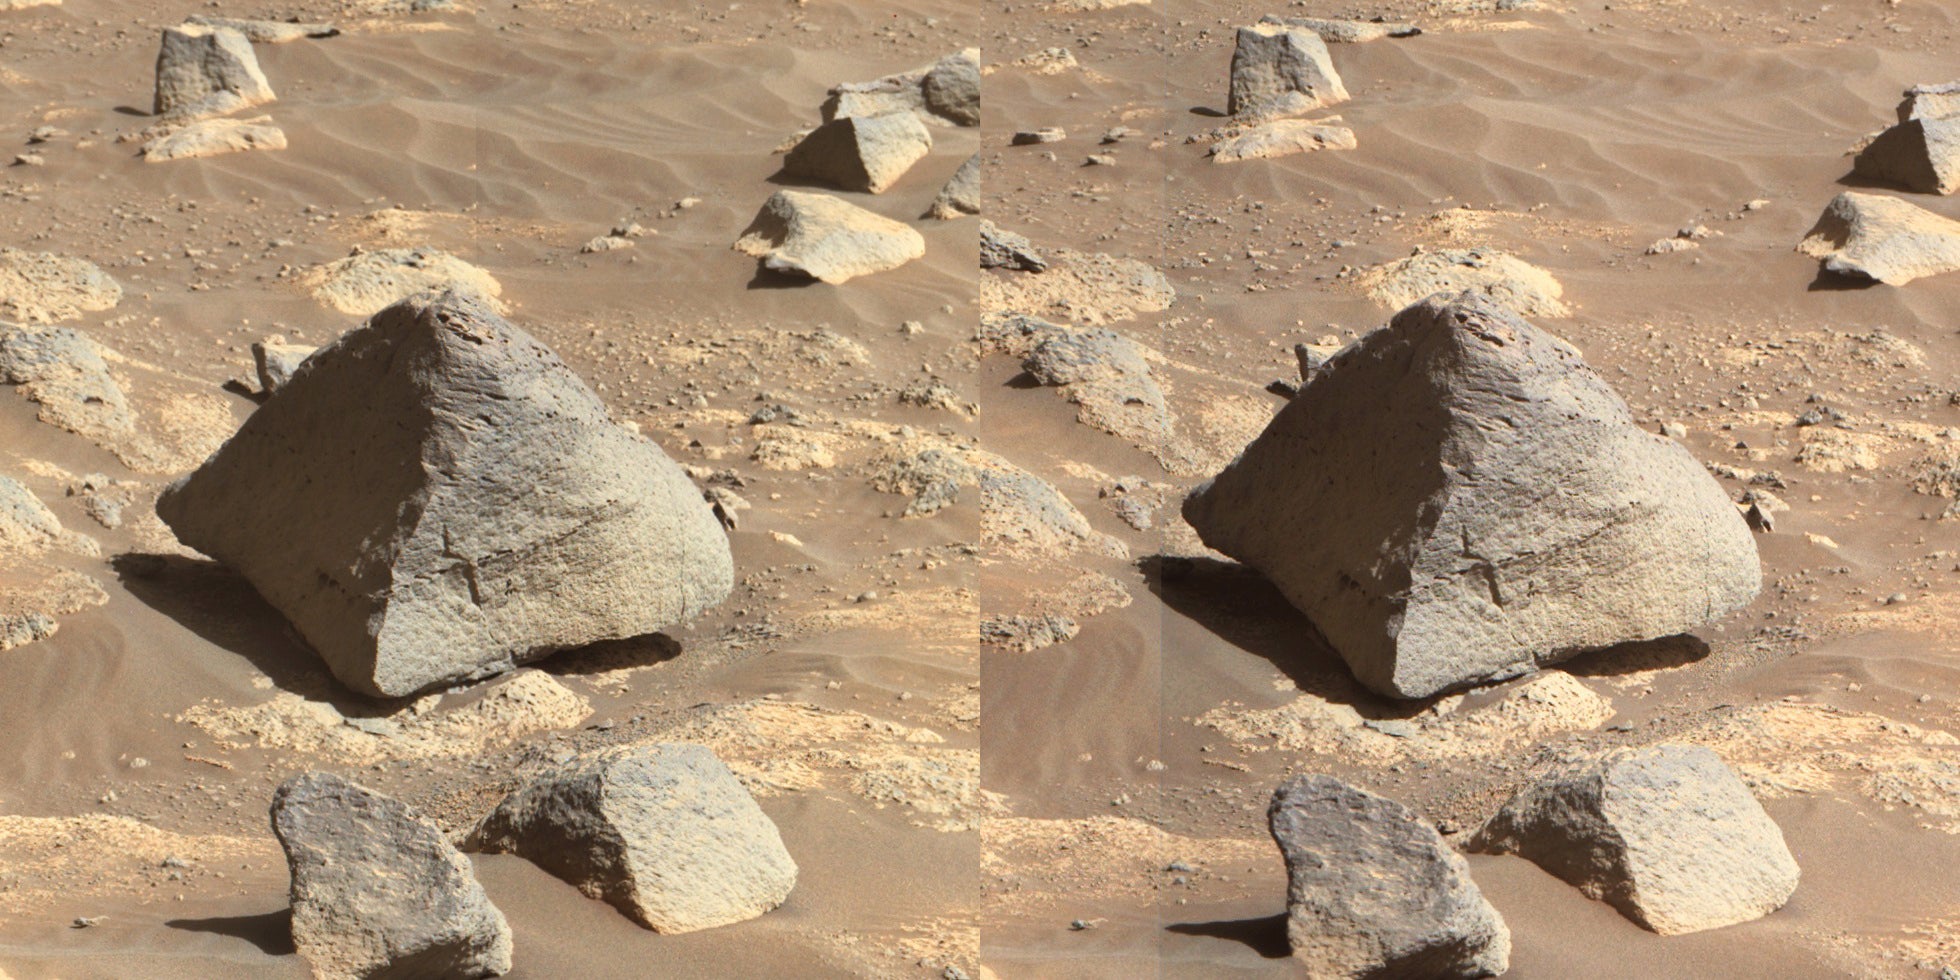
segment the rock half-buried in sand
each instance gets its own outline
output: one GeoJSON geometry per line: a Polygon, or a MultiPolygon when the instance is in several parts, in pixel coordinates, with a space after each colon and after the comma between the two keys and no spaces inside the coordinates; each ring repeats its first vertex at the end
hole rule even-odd
{"type": "Polygon", "coordinates": [[[341,31],[331,24],[242,19],[207,15],[193,15],[185,19],[186,23],[205,27],[236,30],[254,43],[279,44],[310,38],[325,38],[337,36],[341,31]]]}
{"type": "Polygon", "coordinates": [[[236,30],[191,24],[164,29],[156,66],[155,113],[169,121],[186,121],[223,115],[274,101],[275,96],[259,65],[248,38],[236,30]]]}
{"type": "Polygon", "coordinates": [[[820,125],[788,152],[784,160],[783,174],[817,181],[845,190],[881,193],[899,179],[911,166],[930,152],[933,137],[925,125],[913,112],[895,111],[880,115],[843,117],[820,125]]]}
{"type": "Polygon", "coordinates": [[[501,284],[485,270],[442,251],[420,248],[364,251],[314,269],[307,278],[315,298],[342,312],[362,316],[371,315],[396,302],[429,290],[450,290],[473,295],[494,307],[499,305],[494,298],[501,294],[501,284]]]}
{"type": "Polygon", "coordinates": [[[730,770],[706,746],[665,743],[572,763],[507,796],[471,833],[464,846],[475,851],[518,854],[577,887],[587,896],[608,902],[645,927],[661,933],[683,933],[752,919],[780,905],[794,887],[797,871],[777,829],[730,770]]]}
{"type": "Polygon", "coordinates": [[[1413,305],[1330,360],[1230,466],[1186,500],[1183,513],[1207,544],[1261,571],[1318,627],[1366,686],[1390,696],[1415,698],[1526,673],[1585,650],[1683,633],[1750,602],[1760,588],[1760,566],[1750,531],[1724,492],[1685,448],[1637,427],[1624,403],[1569,345],[1472,293],[1413,305]]]}
{"type": "Polygon", "coordinates": [[[1213,163],[1239,162],[1244,160],[1273,158],[1325,149],[1345,150],[1357,147],[1356,134],[1345,126],[1337,125],[1339,116],[1331,119],[1314,121],[1291,119],[1281,119],[1234,131],[1211,147],[1210,156],[1213,163]]]}
{"type": "Polygon", "coordinates": [[[1239,28],[1231,66],[1228,111],[1235,116],[1253,115],[1266,116],[1296,114],[1345,101],[1350,97],[1333,65],[1326,44],[1314,32],[1266,22],[1239,28]]]}
{"type": "Polygon", "coordinates": [[[1895,185],[1914,192],[1946,195],[1960,191],[1960,114],[1941,118],[1910,119],[1888,129],[1859,152],[1854,161],[1854,172],[1861,176],[1895,185]]]}
{"type": "Polygon", "coordinates": [[[934,200],[926,215],[937,220],[953,220],[965,215],[979,214],[981,210],[981,189],[982,167],[979,154],[975,154],[962,164],[944,186],[934,200]]]}
{"type": "Polygon", "coordinates": [[[277,789],[270,810],[272,829],[284,849],[291,873],[292,933],[296,947],[320,980],[355,980],[359,978],[476,978],[502,975],[510,970],[513,943],[510,929],[502,913],[490,902],[467,859],[452,846],[439,828],[402,803],[329,773],[315,772],[293,778],[277,789]]]}
{"type": "Polygon", "coordinates": [[[1960,223],[1893,197],[1845,191],[1832,200],[1797,250],[1821,260],[1824,272],[1901,287],[1919,278],[1960,270],[1960,223]]]}
{"type": "Polygon", "coordinates": [[[836,285],[858,276],[894,269],[925,254],[925,240],[915,229],[831,196],[818,193],[783,190],[771,196],[733,248],[761,259],[763,266],[771,271],[799,275],[836,285]]]}
{"type": "Polygon", "coordinates": [[[1478,852],[1520,855],[1654,932],[1669,935],[1701,931],[1756,919],[1781,907],[1797,887],[1800,871],[1778,828],[1738,776],[1713,752],[1700,746],[1660,745],[1614,751],[1601,758],[1565,763],[1512,797],[1472,839],[1470,848],[1478,852]]]}
{"type": "Polygon", "coordinates": [[[1438,292],[1452,294],[1469,289],[1525,317],[1564,317],[1570,312],[1562,298],[1562,286],[1549,272],[1506,253],[1484,249],[1426,251],[1370,269],[1357,280],[1373,300],[1397,311],[1438,292]]]}
{"type": "Polygon", "coordinates": [[[1960,115],[1960,80],[1941,84],[1920,85],[1906,91],[1897,111],[1900,122],[1916,118],[1938,118],[1947,116],[1960,115]]]}
{"type": "Polygon", "coordinates": [[[1467,862],[1448,845],[1432,825],[1405,806],[1323,775],[1302,775],[1279,786],[1268,811],[1270,829],[1288,869],[1287,932],[1294,956],[1305,963],[1311,976],[1334,978],[1477,978],[1501,975],[1507,968],[1511,942],[1507,926],[1470,877],[1467,862]]]}
{"type": "Polygon", "coordinates": [[[288,144],[285,133],[274,124],[268,115],[248,120],[220,119],[201,120],[158,136],[143,145],[141,151],[146,162],[162,162],[171,160],[206,157],[262,149],[285,149],[288,144]]]}
{"type": "Polygon", "coordinates": [[[30,324],[56,322],[115,307],[122,297],[121,285],[92,262],[50,253],[30,252],[7,248],[0,250],[0,316],[30,324]]]}
{"type": "Polygon", "coordinates": [[[931,66],[888,76],[868,82],[841,84],[832,89],[822,107],[823,120],[828,121],[857,116],[873,116],[901,110],[916,113],[923,121],[940,125],[979,126],[981,105],[979,49],[969,48],[943,58],[931,66]]]}
{"type": "Polygon", "coordinates": [[[1267,15],[1260,22],[1311,31],[1327,43],[1364,43],[1386,38],[1405,38],[1423,34],[1421,27],[1411,23],[1286,17],[1267,15]]]}
{"type": "Polygon", "coordinates": [[[550,350],[476,300],[449,294],[404,300],[315,354],[205,465],[163,492],[157,511],[184,543],[238,570],[299,629],[344,684],[369,695],[399,696],[437,685],[488,676],[567,647],[650,633],[687,619],[725,598],[733,578],[727,539],[697,489],[657,446],[613,423],[600,399],[550,350]]]}

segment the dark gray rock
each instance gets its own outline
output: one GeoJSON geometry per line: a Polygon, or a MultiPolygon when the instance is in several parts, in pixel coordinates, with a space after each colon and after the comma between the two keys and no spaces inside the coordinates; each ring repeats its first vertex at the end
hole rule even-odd
{"type": "Polygon", "coordinates": [[[225,114],[274,101],[275,95],[261,69],[246,35],[229,28],[187,24],[164,29],[156,65],[155,114],[173,122],[186,122],[225,114]]]}
{"type": "Polygon", "coordinates": [[[980,265],[982,269],[1004,268],[1035,272],[1040,272],[1048,268],[1048,262],[1035,248],[1032,242],[1024,236],[1000,228],[990,221],[980,221],[980,265]]]}
{"type": "Polygon", "coordinates": [[[786,175],[818,181],[843,190],[880,193],[897,181],[911,166],[930,152],[933,137],[914,112],[895,111],[879,115],[840,118],[820,125],[788,152],[782,168],[786,175]]]}
{"type": "Polygon", "coordinates": [[[1866,146],[1854,159],[1854,172],[1858,175],[1920,193],[1947,195],[1960,191],[1960,114],[1939,118],[1913,118],[1891,127],[1866,146]]]}

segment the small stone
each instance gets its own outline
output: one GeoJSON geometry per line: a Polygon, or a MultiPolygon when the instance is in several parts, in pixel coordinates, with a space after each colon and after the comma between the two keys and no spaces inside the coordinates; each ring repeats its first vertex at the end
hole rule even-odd
{"type": "Polygon", "coordinates": [[[1016,146],[1045,144],[1063,141],[1067,138],[1066,131],[1060,127],[1048,127],[1034,130],[1016,131],[1011,138],[1011,143],[1016,146]]]}

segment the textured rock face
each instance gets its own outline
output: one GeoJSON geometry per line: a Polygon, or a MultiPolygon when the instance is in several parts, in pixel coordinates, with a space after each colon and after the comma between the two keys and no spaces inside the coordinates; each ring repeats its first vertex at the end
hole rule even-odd
{"type": "Polygon", "coordinates": [[[788,175],[816,180],[844,190],[880,193],[897,181],[912,165],[929,153],[933,142],[929,131],[915,113],[900,111],[874,116],[856,116],[837,119],[820,125],[786,154],[783,170],[788,175]]]}
{"type": "Polygon", "coordinates": [[[1908,90],[1897,110],[1900,122],[1916,118],[1938,118],[1960,114],[1960,80],[1948,83],[1921,85],[1908,90]]]}
{"type": "Polygon", "coordinates": [[[1856,156],[1853,170],[1859,175],[1893,184],[1914,192],[1946,195],[1960,191],[1960,114],[1941,118],[1910,119],[1887,130],[1856,156]]]}
{"type": "Polygon", "coordinates": [[[1798,885],[1799,869],[1779,830],[1742,781],[1713,751],[1697,746],[1661,745],[1615,751],[1601,758],[1568,763],[1518,793],[1474,836],[1469,847],[1480,852],[1521,855],[1647,928],[1665,935],[1700,931],[1756,919],[1783,906],[1798,885]]]}
{"type": "Polygon", "coordinates": [[[1327,43],[1364,43],[1386,38],[1402,38],[1423,34],[1421,27],[1410,23],[1269,16],[1262,18],[1262,23],[1274,24],[1311,31],[1327,43]]]}
{"type": "Polygon", "coordinates": [[[857,116],[874,116],[896,111],[911,111],[927,122],[942,125],[977,126],[980,121],[980,76],[979,49],[970,48],[945,57],[931,66],[862,83],[846,83],[833,88],[822,108],[823,118],[827,121],[857,116]]]}
{"type": "Polygon", "coordinates": [[[1183,512],[1205,543],[1263,572],[1337,649],[1364,685],[1390,696],[1412,698],[1519,675],[1585,650],[1687,632],[1751,601],[1760,587],[1761,572],[1752,535],[1725,493],[1682,446],[1638,428],[1623,402],[1569,345],[1468,292],[1418,303],[1330,360],[1231,465],[1187,500],[1183,512]]]}
{"type": "Polygon", "coordinates": [[[1960,223],[1893,197],[1845,191],[1832,200],[1804,240],[1798,246],[1798,251],[1821,259],[1824,272],[1901,287],[1919,278],[1960,270],[1960,223]]]}
{"type": "Polygon", "coordinates": [[[474,829],[464,846],[477,851],[518,854],[579,888],[585,895],[608,902],[645,927],[661,933],[683,933],[752,919],[780,905],[794,887],[797,870],[776,828],[730,770],[706,746],[666,743],[574,763],[510,795],[474,829]]]}
{"type": "Polygon", "coordinates": [[[549,350],[478,302],[450,294],[405,300],[315,354],[208,462],[162,494],[157,511],[183,542],[237,569],[295,625],[345,684],[363,693],[392,696],[502,672],[560,649],[652,632],[685,620],[727,596],[733,567],[724,534],[697,489],[658,447],[613,423],[600,399],[549,350]]]}
{"type": "Polygon", "coordinates": [[[156,67],[155,113],[172,121],[186,121],[222,115],[274,101],[275,96],[255,57],[249,38],[235,30],[188,24],[164,29],[156,67]]]}
{"type": "Polygon", "coordinates": [[[288,344],[274,340],[254,343],[251,348],[261,391],[266,394],[270,394],[284,387],[307,357],[311,355],[317,348],[305,345],[288,344]]]}
{"type": "Polygon", "coordinates": [[[443,251],[421,248],[399,248],[362,252],[321,266],[309,276],[314,297],[342,312],[362,316],[376,314],[387,306],[429,290],[467,292],[495,307],[502,286],[489,272],[443,251]]]}
{"type": "Polygon", "coordinates": [[[1228,111],[1233,115],[1292,115],[1345,101],[1350,97],[1334,67],[1325,43],[1313,31],[1263,23],[1239,28],[1231,67],[1228,111]]]}
{"type": "Polygon", "coordinates": [[[1372,268],[1358,280],[1374,300],[1397,311],[1439,292],[1452,295],[1469,289],[1525,317],[1563,317],[1570,312],[1562,299],[1563,287],[1548,271],[1505,253],[1481,248],[1426,251],[1372,268]]]}
{"type": "Polygon", "coordinates": [[[982,171],[979,154],[975,154],[960,166],[939,193],[930,207],[927,216],[939,220],[949,220],[981,212],[981,179],[982,171]]]}
{"type": "Polygon", "coordinates": [[[1353,131],[1341,125],[1329,125],[1336,120],[1314,121],[1290,119],[1275,120],[1245,129],[1220,141],[1211,148],[1210,157],[1214,163],[1238,162],[1243,160],[1272,158],[1325,149],[1343,150],[1356,148],[1357,144],[1353,131]]]}
{"type": "Polygon", "coordinates": [[[75,318],[86,312],[107,310],[117,306],[122,296],[121,286],[92,262],[51,253],[33,252],[5,248],[0,250],[0,314],[26,323],[50,323],[75,318]]]}
{"type": "Polygon", "coordinates": [[[193,15],[185,19],[186,23],[212,28],[220,28],[238,31],[254,43],[281,44],[308,38],[324,38],[336,36],[341,32],[331,24],[242,19],[207,15],[193,15]]]}
{"type": "Polygon", "coordinates": [[[269,115],[247,120],[223,119],[205,119],[161,135],[145,143],[140,149],[146,162],[161,162],[179,159],[197,158],[263,149],[277,150],[286,148],[288,144],[284,131],[273,125],[269,115]]]}
{"type": "Polygon", "coordinates": [[[915,229],[828,195],[786,190],[773,194],[733,248],[761,259],[764,268],[836,284],[863,275],[894,269],[925,254],[925,240],[915,229]]]}
{"type": "Polygon", "coordinates": [[[0,323],[0,381],[21,386],[23,396],[38,404],[40,420],[93,439],[107,440],[133,431],[136,422],[123,390],[111,373],[97,345],[89,338],[69,328],[28,329],[0,323]]]}
{"type": "Polygon", "coordinates": [[[981,124],[981,77],[977,49],[970,49],[941,59],[927,71],[921,83],[924,104],[929,111],[960,126],[973,127],[981,124]]]}
{"type": "Polygon", "coordinates": [[[981,269],[1004,268],[1040,273],[1048,268],[1048,262],[1025,236],[1000,228],[990,221],[982,220],[979,224],[979,261],[981,269]]]}
{"type": "Polygon", "coordinates": [[[1288,868],[1287,932],[1294,956],[1304,962],[1311,976],[1334,978],[1472,978],[1498,976],[1507,969],[1511,941],[1507,926],[1470,878],[1466,861],[1444,842],[1433,826],[1405,806],[1345,784],[1329,776],[1307,775],[1291,779],[1277,789],[1268,812],[1270,829],[1288,868]]]}
{"type": "Polygon", "coordinates": [[[511,967],[512,935],[504,916],[487,898],[470,865],[437,828],[403,804],[331,774],[315,772],[296,777],[277,789],[271,807],[271,826],[285,852],[291,873],[292,931],[296,947],[321,980],[364,978],[475,978],[503,975],[511,967]]]}

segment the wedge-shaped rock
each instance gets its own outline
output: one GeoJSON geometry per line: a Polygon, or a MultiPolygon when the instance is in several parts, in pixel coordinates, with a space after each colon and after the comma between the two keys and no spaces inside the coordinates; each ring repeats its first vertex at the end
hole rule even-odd
{"type": "Polygon", "coordinates": [[[696,487],[656,445],[612,422],[601,400],[549,349],[475,300],[449,294],[404,300],[318,352],[204,465],[163,492],[157,512],[186,544],[238,570],[293,623],[346,685],[364,693],[391,697],[503,672],[561,649],[652,632],[686,620],[727,596],[733,566],[725,536],[696,487]]]}
{"type": "Polygon", "coordinates": [[[1663,936],[1693,932],[1754,920],[1781,907],[1797,887],[1800,871],[1779,830],[1740,778],[1713,752],[1700,746],[1661,745],[1614,751],[1601,758],[1566,763],[1520,791],[1473,837],[1469,847],[1478,852],[1520,855],[1663,936]]]}
{"type": "Polygon", "coordinates": [[[1960,223],[1890,196],[1845,191],[1832,200],[1797,250],[1821,260],[1824,272],[1901,287],[1919,278],[1960,270],[1960,223]]]}
{"type": "Polygon", "coordinates": [[[1960,191],[1960,114],[1945,117],[1910,119],[1888,129],[1859,152],[1854,161],[1854,172],[1869,179],[1890,183],[1914,192],[1945,195],[1960,191]]]}
{"type": "Polygon", "coordinates": [[[285,133],[274,124],[268,115],[248,120],[224,119],[204,119],[160,135],[144,144],[141,151],[146,162],[162,162],[171,160],[206,157],[262,149],[285,149],[288,145],[285,133]]]}
{"type": "Polygon", "coordinates": [[[1334,67],[1325,43],[1312,31],[1267,22],[1239,28],[1231,67],[1228,111],[1234,116],[1295,114],[1345,101],[1350,97],[1334,67]]]}
{"type": "Polygon", "coordinates": [[[797,869],[774,825],[735,776],[707,747],[690,744],[661,744],[575,762],[506,797],[470,834],[464,847],[484,852],[517,854],[578,887],[586,896],[606,901],[643,926],[661,933],[683,933],[752,919],[780,905],[794,887],[797,869]]]}
{"type": "Polygon", "coordinates": [[[979,155],[975,154],[960,166],[940,191],[927,212],[927,216],[939,220],[951,220],[966,215],[980,214],[981,210],[981,183],[982,169],[979,155]]]}
{"type": "Polygon", "coordinates": [[[1287,933],[1295,957],[1304,963],[1310,976],[1359,980],[1363,978],[1477,978],[1501,975],[1507,968],[1511,942],[1507,925],[1471,879],[1466,861],[1449,846],[1431,824],[1405,806],[1323,775],[1302,775],[1279,786],[1268,812],[1270,831],[1281,850],[1288,870],[1287,933]]]}
{"type": "Polygon", "coordinates": [[[1503,252],[1476,248],[1426,251],[1370,269],[1357,280],[1373,300],[1397,311],[1438,292],[1451,295],[1469,289],[1525,317],[1564,317],[1570,312],[1562,298],[1563,287],[1548,271],[1503,252]]]}
{"type": "Polygon", "coordinates": [[[983,219],[979,224],[979,264],[982,269],[1005,268],[1040,273],[1048,268],[1048,263],[1026,236],[1000,228],[991,222],[983,219]]]}
{"type": "Polygon", "coordinates": [[[930,152],[933,138],[925,125],[913,112],[897,111],[881,115],[843,117],[820,125],[787,153],[782,169],[787,175],[819,181],[844,190],[881,193],[930,152]]]}
{"type": "Polygon", "coordinates": [[[1897,111],[1900,122],[1916,118],[1940,118],[1960,114],[1960,80],[1948,83],[1921,85],[1907,90],[1897,111]]]}
{"type": "Polygon", "coordinates": [[[1294,119],[1279,119],[1242,129],[1214,144],[1209,154],[1214,163],[1226,163],[1254,159],[1272,158],[1325,149],[1347,150],[1357,147],[1356,134],[1345,126],[1335,125],[1336,120],[1311,121],[1294,119]]]}
{"type": "Polygon", "coordinates": [[[826,194],[782,190],[771,196],[733,248],[759,258],[766,269],[839,284],[857,276],[891,270],[925,254],[925,240],[915,229],[826,194]]]}
{"type": "Polygon", "coordinates": [[[291,779],[276,790],[270,812],[272,828],[286,854],[291,874],[292,933],[296,946],[319,980],[355,980],[359,978],[476,978],[502,975],[511,969],[512,934],[503,914],[489,901],[470,864],[437,827],[404,804],[329,773],[313,772],[291,779]]]}
{"type": "Polygon", "coordinates": [[[188,121],[227,114],[273,101],[275,96],[259,65],[248,38],[236,30],[187,24],[164,29],[156,67],[155,114],[174,121],[188,121]]]}
{"type": "Polygon", "coordinates": [[[1750,531],[1719,485],[1679,443],[1641,430],[1618,395],[1566,343],[1472,293],[1413,305],[1327,362],[1235,462],[1187,499],[1183,513],[1208,545],[1261,571],[1318,627],[1365,685],[1387,695],[1411,699],[1515,676],[1586,650],[1689,631],[1751,601],[1760,587],[1760,566],[1750,531]]]}
{"type": "Polygon", "coordinates": [[[187,23],[205,27],[236,30],[254,43],[281,44],[308,38],[326,38],[336,36],[341,32],[332,24],[245,19],[205,15],[193,15],[185,19],[187,23]]]}
{"type": "Polygon", "coordinates": [[[980,125],[980,69],[978,48],[970,48],[945,57],[931,66],[862,83],[846,83],[831,89],[821,111],[826,121],[858,116],[873,116],[901,110],[913,112],[929,123],[974,126],[980,125]]]}

